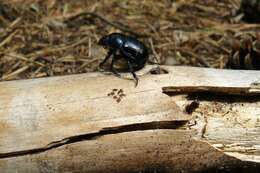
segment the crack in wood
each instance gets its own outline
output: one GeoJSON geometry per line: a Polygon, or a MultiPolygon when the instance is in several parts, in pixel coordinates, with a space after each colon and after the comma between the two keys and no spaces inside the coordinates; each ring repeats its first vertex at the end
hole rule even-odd
{"type": "Polygon", "coordinates": [[[170,86],[166,87],[162,87],[163,94],[164,93],[173,93],[180,94],[204,92],[211,93],[219,93],[229,95],[260,95],[260,89],[256,88],[248,87],[233,87],[215,86],[170,86]]]}
{"type": "Polygon", "coordinates": [[[37,148],[25,150],[9,152],[7,153],[0,153],[0,159],[23,156],[28,155],[41,153],[52,149],[60,147],[65,145],[83,141],[93,140],[97,140],[98,138],[103,136],[105,135],[109,135],[127,132],[138,131],[150,130],[165,129],[181,129],[189,121],[185,120],[181,120],[177,121],[176,120],[174,121],[157,121],[145,123],[139,123],[120,126],[112,127],[106,127],[97,132],[90,133],[72,136],[56,141],[50,143],[44,147],[37,148]]]}

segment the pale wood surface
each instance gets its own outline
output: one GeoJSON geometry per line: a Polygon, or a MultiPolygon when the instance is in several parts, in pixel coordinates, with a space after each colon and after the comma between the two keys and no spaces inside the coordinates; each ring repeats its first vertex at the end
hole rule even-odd
{"type": "MultiPolygon", "coordinates": [[[[148,73],[152,66],[148,66],[143,70],[139,72],[140,78],[139,86],[135,88],[132,80],[119,79],[111,75],[104,75],[100,73],[96,73],[37,79],[5,82],[0,83],[0,167],[10,172],[17,170],[21,172],[38,172],[46,163],[53,172],[70,171],[91,171],[104,172],[106,168],[112,172],[117,168],[121,170],[139,170],[149,162],[165,169],[165,165],[172,171],[172,165],[177,165],[178,170],[192,168],[198,170],[238,163],[237,159],[230,157],[226,153],[244,160],[251,160],[259,163],[259,145],[260,128],[258,119],[260,115],[258,95],[260,91],[259,85],[260,71],[239,71],[186,67],[162,67],[170,73],[153,75],[148,73]],[[238,95],[240,90],[247,94],[255,93],[254,99],[244,100],[235,105],[237,97],[232,103],[222,103],[226,99],[224,95],[221,101],[209,96],[212,100],[201,99],[199,108],[191,115],[183,113],[184,106],[189,102],[187,96],[174,96],[170,97],[161,91],[171,95],[174,87],[187,88],[192,87],[202,88],[195,91],[209,90],[215,92],[209,88],[225,88],[221,92],[226,93],[235,87],[238,95]],[[126,96],[118,103],[109,94],[114,89],[122,89],[126,96]],[[248,157],[244,150],[248,143],[253,150],[248,157]],[[226,146],[233,146],[238,143],[242,149],[231,150],[226,146]],[[191,167],[185,168],[185,164],[190,160],[191,167]],[[130,157],[134,160],[124,167],[130,157]],[[139,156],[143,162],[134,162],[139,156]],[[154,158],[155,152],[162,153],[154,158]],[[195,125],[189,128],[190,124],[196,121],[195,125]],[[184,160],[180,164],[179,160],[182,156],[184,160]],[[33,165],[29,167],[23,166],[27,164],[33,165]],[[216,159],[215,165],[211,162],[216,159]],[[99,152],[107,154],[102,156],[99,152]],[[232,116],[236,111],[236,117],[232,116]],[[138,146],[134,145],[138,140],[138,146]],[[240,123],[241,127],[235,126],[240,123]],[[68,159],[69,156],[75,159],[68,159]],[[197,159],[204,156],[204,159],[197,159]]],[[[132,77],[126,74],[126,78],[132,77]]]]}

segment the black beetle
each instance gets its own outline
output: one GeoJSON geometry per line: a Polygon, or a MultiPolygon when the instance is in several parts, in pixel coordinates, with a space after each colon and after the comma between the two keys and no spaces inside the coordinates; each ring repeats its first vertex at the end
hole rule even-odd
{"type": "Polygon", "coordinates": [[[128,69],[132,74],[136,82],[135,81],[136,87],[138,83],[138,79],[135,73],[135,71],[139,70],[144,67],[148,59],[148,51],[146,47],[143,43],[136,39],[136,38],[119,33],[113,33],[103,37],[99,40],[98,44],[103,46],[104,47],[109,49],[108,53],[104,60],[101,62],[99,66],[102,66],[113,54],[112,61],[110,66],[112,73],[119,77],[120,77],[120,75],[114,68],[114,64],[119,58],[117,57],[123,57],[127,61],[128,69]],[[117,53],[122,56],[116,56],[117,53]]]}

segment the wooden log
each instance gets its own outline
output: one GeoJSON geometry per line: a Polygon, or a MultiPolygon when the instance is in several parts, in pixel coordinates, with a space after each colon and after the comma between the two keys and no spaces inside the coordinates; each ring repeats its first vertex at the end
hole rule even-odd
{"type": "MultiPolygon", "coordinates": [[[[260,102],[259,71],[238,71],[188,67],[173,67],[161,66],[167,74],[149,74],[153,66],[148,66],[143,70],[138,72],[141,81],[136,88],[133,81],[99,73],[95,73],[27,80],[4,82],[0,83],[0,172],[119,172],[175,172],[232,171],[241,170],[255,172],[260,172],[260,151],[259,145],[260,137],[259,108],[260,102]],[[182,111],[194,100],[198,103],[198,108],[190,115],[182,111]],[[215,96],[215,92],[222,93],[222,96],[215,96]],[[201,94],[196,93],[202,91],[211,93],[201,94]],[[230,91],[237,96],[229,95],[230,91]],[[183,95],[177,95],[180,90],[183,95]],[[240,97],[241,92],[244,96],[240,97]]],[[[131,75],[127,74],[123,77],[129,79],[131,75]]]]}

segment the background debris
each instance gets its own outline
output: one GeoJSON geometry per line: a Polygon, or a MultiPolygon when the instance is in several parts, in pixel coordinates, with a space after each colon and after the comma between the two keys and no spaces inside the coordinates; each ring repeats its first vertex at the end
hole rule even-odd
{"type": "Polygon", "coordinates": [[[0,1],[0,80],[9,80],[42,77],[60,75],[82,73],[97,71],[99,62],[101,62],[105,55],[105,50],[97,45],[99,38],[111,32],[123,32],[127,34],[139,36],[140,40],[144,41],[149,48],[151,62],[159,62],[160,64],[202,66],[216,68],[224,68],[231,50],[232,40],[235,36],[245,33],[254,33],[260,30],[260,26],[256,24],[248,24],[241,21],[241,16],[237,13],[240,7],[240,0],[223,0],[219,1],[211,0],[178,0],[174,1],[168,0],[157,1],[135,0],[124,0],[120,1],[112,0],[94,1],[82,0],[74,1],[62,0],[58,1],[54,0],[42,1],[44,0],[12,0],[12,1],[0,1]]]}

